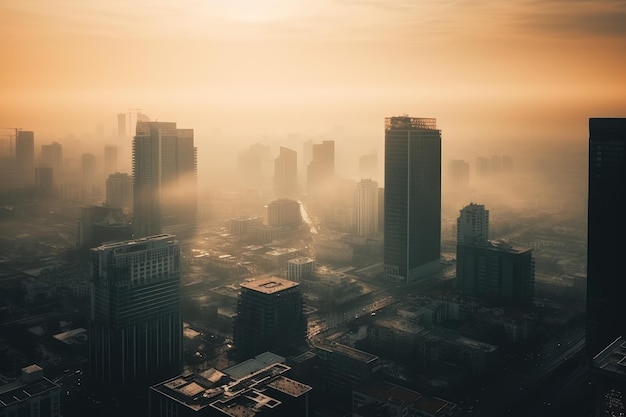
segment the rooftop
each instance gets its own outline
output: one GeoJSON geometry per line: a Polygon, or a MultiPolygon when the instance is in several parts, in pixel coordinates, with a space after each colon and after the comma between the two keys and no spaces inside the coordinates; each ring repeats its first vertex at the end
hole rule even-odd
{"type": "Polygon", "coordinates": [[[297,282],[295,282],[277,277],[271,276],[248,281],[241,284],[241,287],[244,288],[266,294],[271,294],[283,291],[287,289],[295,287],[299,285],[297,282]]]}
{"type": "Polygon", "coordinates": [[[50,390],[59,389],[59,385],[43,377],[43,369],[36,365],[31,365],[22,369],[22,377],[0,385],[0,408],[9,406],[23,401],[27,401],[30,397],[38,395],[50,390]]]}
{"type": "Polygon", "coordinates": [[[160,235],[155,235],[137,239],[119,242],[104,244],[93,249],[100,251],[111,249],[141,244],[145,243],[158,241],[171,240],[176,241],[176,236],[171,234],[158,234],[160,235]]]}
{"type": "Polygon", "coordinates": [[[426,118],[410,117],[405,115],[401,116],[389,117],[385,118],[385,130],[398,129],[416,129],[437,130],[436,118],[426,118]]]}
{"type": "Polygon", "coordinates": [[[593,358],[593,369],[596,371],[620,378],[626,377],[626,340],[624,337],[620,336],[603,350],[593,358]]]}

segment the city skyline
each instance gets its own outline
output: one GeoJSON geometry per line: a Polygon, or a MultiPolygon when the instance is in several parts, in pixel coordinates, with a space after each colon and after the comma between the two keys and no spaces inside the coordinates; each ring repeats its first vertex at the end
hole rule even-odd
{"type": "Polygon", "coordinates": [[[0,30],[0,43],[13,64],[3,67],[0,126],[20,126],[38,132],[37,138],[92,132],[101,123],[107,132],[115,128],[115,114],[139,106],[154,118],[169,118],[196,128],[201,149],[226,137],[245,142],[247,126],[254,125],[259,137],[308,132],[321,136],[337,127],[352,140],[359,136],[371,147],[380,130],[376,122],[387,114],[436,115],[447,131],[449,146],[475,140],[566,140],[583,142],[586,119],[592,115],[607,117],[618,116],[626,103],[624,72],[626,60],[614,51],[624,50],[626,40],[622,23],[626,10],[622,1],[578,1],[575,9],[560,1],[538,2],[520,0],[503,5],[495,2],[467,3],[348,1],[330,0],[300,3],[298,7],[283,0],[268,0],[251,5],[243,1],[216,1],[202,3],[159,1],[147,11],[142,2],[109,2],[105,5],[75,4],[62,0],[36,5],[11,0],[0,6],[6,22],[0,30]],[[279,114],[282,123],[273,123],[279,114]]]}

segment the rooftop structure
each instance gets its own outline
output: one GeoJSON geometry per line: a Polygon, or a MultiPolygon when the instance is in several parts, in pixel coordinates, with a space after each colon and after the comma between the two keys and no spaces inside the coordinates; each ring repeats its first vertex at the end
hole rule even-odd
{"type": "Polygon", "coordinates": [[[284,279],[272,276],[273,277],[267,277],[245,282],[241,284],[241,287],[245,288],[265,294],[271,294],[295,287],[299,285],[298,283],[284,279]]]}
{"type": "Polygon", "coordinates": [[[19,379],[11,380],[0,376],[0,415],[5,416],[23,416],[28,417],[38,415],[56,417],[60,415],[60,386],[44,377],[42,368],[37,365],[31,365],[21,369],[23,370],[19,379]],[[35,414],[32,409],[36,409],[40,412],[35,414]]]}
{"type": "Polygon", "coordinates": [[[186,373],[152,386],[150,390],[150,402],[153,415],[161,415],[164,410],[177,409],[177,415],[184,416],[208,415],[240,417],[254,416],[258,413],[264,414],[288,401],[305,395],[311,390],[310,386],[284,376],[291,368],[281,362],[264,365],[258,358],[265,359],[273,354],[267,352],[248,362],[253,365],[247,369],[251,371],[243,375],[233,367],[221,371],[211,368],[199,374],[186,373]]]}

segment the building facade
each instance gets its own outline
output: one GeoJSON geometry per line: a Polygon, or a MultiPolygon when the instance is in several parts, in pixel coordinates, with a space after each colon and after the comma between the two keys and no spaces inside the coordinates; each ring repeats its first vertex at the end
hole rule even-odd
{"type": "Polygon", "coordinates": [[[16,172],[20,180],[26,185],[30,185],[34,184],[34,131],[18,131],[16,138],[16,146],[15,150],[16,164],[16,172]]]}
{"type": "Polygon", "coordinates": [[[356,184],[355,193],[355,212],[356,236],[376,236],[378,233],[378,222],[379,224],[378,211],[379,206],[378,197],[378,183],[369,179],[363,179],[356,184]]]}
{"type": "Polygon", "coordinates": [[[289,199],[278,199],[269,203],[267,207],[268,225],[272,226],[295,227],[299,227],[302,222],[300,203],[298,201],[289,199]]]}
{"type": "Polygon", "coordinates": [[[460,211],[460,215],[457,219],[457,244],[467,244],[479,242],[486,242],[489,237],[489,210],[486,210],[484,205],[480,205],[473,203],[471,203],[460,211]]]}
{"type": "Polygon", "coordinates": [[[297,152],[293,150],[280,146],[279,155],[274,162],[274,192],[276,197],[280,198],[297,196],[298,192],[297,152]]]}
{"type": "Polygon", "coordinates": [[[245,282],[241,286],[241,290],[237,305],[237,315],[233,327],[234,344],[240,357],[251,357],[268,350],[273,351],[281,351],[288,348],[304,344],[306,339],[307,325],[303,310],[303,299],[298,283],[272,276],[245,282]]]}
{"type": "Polygon", "coordinates": [[[134,225],[136,237],[143,237],[161,233],[163,226],[186,225],[192,230],[195,226],[197,219],[197,151],[194,145],[193,129],[176,129],[176,123],[168,122],[145,122],[141,121],[137,123],[136,134],[133,140],[133,165],[134,225]]]}
{"type": "Polygon", "coordinates": [[[500,299],[508,303],[519,304],[529,303],[534,295],[534,289],[535,269],[532,249],[511,245],[502,241],[488,241],[483,243],[465,244],[457,244],[457,282],[461,293],[466,296],[482,298],[493,298],[500,299]]]}
{"type": "Polygon", "coordinates": [[[626,291],[626,282],[623,278],[623,263],[621,258],[626,251],[626,221],[621,204],[616,203],[616,196],[626,188],[626,118],[590,118],[589,123],[589,154],[587,277],[586,348],[591,358],[619,336],[626,335],[626,322],[615,319],[623,315],[623,295],[626,291]]]}
{"type": "Polygon", "coordinates": [[[91,249],[92,300],[89,321],[89,375],[94,382],[112,386],[149,382],[175,375],[182,370],[182,321],[180,299],[180,250],[178,242],[173,235],[162,234],[145,238],[104,245],[91,249]]]}
{"type": "Polygon", "coordinates": [[[441,131],[437,129],[436,119],[401,116],[385,118],[385,177],[384,252],[384,276],[389,280],[405,283],[436,272],[440,269],[441,224],[441,131]]]}
{"type": "Polygon", "coordinates": [[[116,173],[108,176],[106,183],[106,204],[108,207],[131,210],[133,206],[133,181],[131,176],[125,173],[116,173]]]}

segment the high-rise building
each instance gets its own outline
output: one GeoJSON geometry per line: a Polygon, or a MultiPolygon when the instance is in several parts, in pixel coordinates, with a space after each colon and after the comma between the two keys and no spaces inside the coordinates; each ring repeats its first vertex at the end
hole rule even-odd
{"type": "Polygon", "coordinates": [[[450,189],[456,191],[465,190],[469,188],[469,184],[470,172],[469,163],[463,160],[452,160],[449,164],[449,177],[450,189]]]}
{"type": "Polygon", "coordinates": [[[135,236],[141,237],[160,233],[164,225],[173,226],[182,225],[194,229],[197,218],[197,180],[196,149],[194,145],[193,129],[176,129],[176,123],[168,122],[150,122],[138,121],[133,143],[133,208],[135,236]]]}
{"type": "Polygon", "coordinates": [[[118,150],[117,146],[111,145],[106,145],[104,149],[104,173],[105,177],[116,172],[117,172],[118,156],[118,150]]]}
{"type": "Polygon", "coordinates": [[[27,184],[34,184],[34,131],[18,131],[16,139],[16,171],[19,178],[27,184]]]}
{"type": "Polygon", "coordinates": [[[492,162],[490,158],[484,157],[480,156],[482,157],[477,157],[476,164],[476,172],[477,176],[481,177],[485,177],[490,175],[492,172],[492,162]]]}
{"type": "Polygon", "coordinates": [[[305,344],[307,328],[307,324],[303,309],[303,300],[298,283],[284,279],[272,276],[249,281],[241,284],[241,290],[237,304],[237,315],[234,322],[233,333],[233,340],[239,356],[244,357],[250,357],[269,350],[279,353],[291,347],[295,347],[305,344]]]}
{"type": "Polygon", "coordinates": [[[369,154],[363,155],[359,157],[359,174],[361,178],[366,178],[375,179],[378,174],[378,159],[377,154],[374,150],[369,154]]]}
{"type": "Polygon", "coordinates": [[[363,179],[355,185],[355,212],[356,236],[375,236],[378,232],[378,210],[379,206],[378,199],[378,183],[370,179],[363,179]]]}
{"type": "Polygon", "coordinates": [[[466,296],[500,300],[504,303],[521,305],[529,303],[534,295],[535,267],[531,248],[511,245],[503,241],[496,240],[479,243],[457,244],[457,266],[456,270],[457,280],[460,292],[466,296]]]}
{"type": "Polygon", "coordinates": [[[61,172],[63,160],[62,145],[57,142],[53,142],[52,144],[42,145],[41,150],[41,163],[48,166],[52,168],[54,177],[56,182],[58,183],[61,176],[61,172]]]}
{"type": "Polygon", "coordinates": [[[182,369],[182,322],[180,296],[180,250],[178,242],[173,235],[163,234],[140,239],[107,244],[91,249],[92,298],[89,319],[89,375],[92,381],[106,385],[117,385],[149,383],[177,375],[182,369]]]}
{"type": "Polygon", "coordinates": [[[116,173],[108,176],[106,183],[106,205],[113,208],[126,209],[130,210],[133,206],[132,177],[125,173],[116,173]]]}
{"type": "Polygon", "coordinates": [[[330,140],[326,140],[319,144],[312,144],[312,158],[307,167],[307,192],[313,195],[318,192],[334,177],[334,141],[330,140]]]}
{"type": "Polygon", "coordinates": [[[626,118],[589,118],[588,229],[587,272],[586,351],[591,358],[603,349],[619,336],[626,335],[626,322],[616,319],[623,316],[623,295],[626,291],[626,281],[623,277],[623,263],[621,258],[626,252],[626,221],[623,208],[616,200],[626,187],[626,118]]]}
{"type": "Polygon", "coordinates": [[[117,116],[117,127],[118,139],[122,140],[127,138],[128,137],[127,128],[127,114],[125,113],[119,113],[117,116]]]}
{"type": "Polygon", "coordinates": [[[437,128],[436,119],[400,116],[385,118],[385,155],[384,220],[384,272],[387,279],[406,283],[418,278],[440,271],[441,219],[441,131],[437,128]]]}
{"type": "Polygon", "coordinates": [[[298,183],[297,178],[297,153],[296,151],[280,146],[279,155],[274,162],[274,192],[276,196],[280,198],[287,197],[293,197],[297,196],[298,183]]]}
{"type": "Polygon", "coordinates": [[[487,241],[489,237],[489,210],[486,210],[484,205],[480,205],[473,203],[471,203],[460,211],[460,215],[457,219],[457,244],[462,244],[483,243],[487,241]]]}

